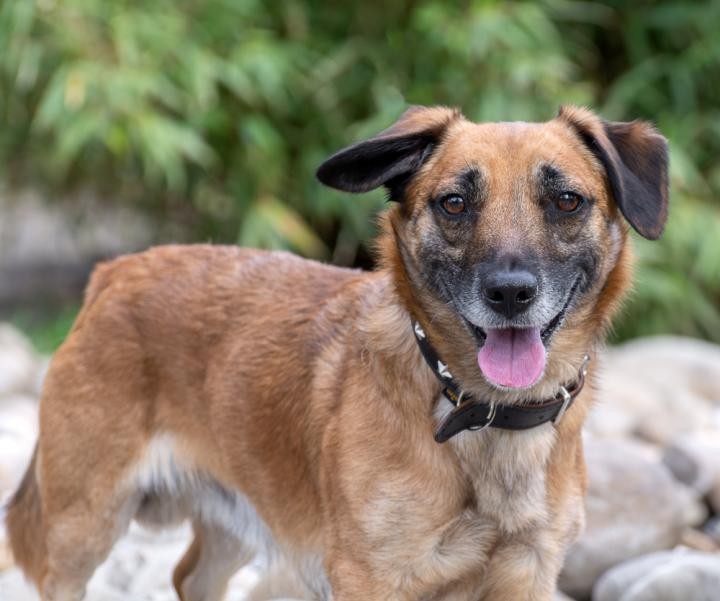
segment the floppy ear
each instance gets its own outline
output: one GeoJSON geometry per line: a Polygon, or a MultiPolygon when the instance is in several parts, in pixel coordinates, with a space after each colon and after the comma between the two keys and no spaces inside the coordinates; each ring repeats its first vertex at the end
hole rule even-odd
{"type": "Polygon", "coordinates": [[[405,112],[396,123],[376,136],[365,141],[357,143],[340,151],[329,158],[318,168],[316,175],[322,183],[331,187],[348,192],[366,192],[385,184],[390,191],[391,200],[400,200],[404,185],[430,155],[433,149],[439,142],[450,123],[460,118],[460,114],[457,110],[444,107],[412,107],[405,112]]]}
{"type": "Polygon", "coordinates": [[[562,107],[558,117],[570,124],[605,168],[612,193],[621,212],[636,231],[646,238],[654,240],[660,237],[667,219],[668,209],[668,154],[667,141],[651,124],[642,121],[624,122],[603,122],[588,110],[571,107],[562,107]]]}

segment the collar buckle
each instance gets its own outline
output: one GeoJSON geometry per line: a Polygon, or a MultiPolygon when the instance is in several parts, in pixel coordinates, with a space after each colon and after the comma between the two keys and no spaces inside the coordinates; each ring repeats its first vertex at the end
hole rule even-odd
{"type": "Polygon", "coordinates": [[[483,425],[475,426],[469,426],[467,429],[474,432],[478,431],[482,431],[492,426],[497,413],[497,405],[495,401],[491,401],[489,405],[489,409],[486,417],[486,421],[483,425]]]}
{"type": "Polygon", "coordinates": [[[575,396],[578,395],[584,384],[584,380],[587,374],[587,368],[591,357],[587,354],[583,356],[583,361],[579,370],[579,378],[575,385],[571,387],[572,393],[564,386],[560,387],[559,392],[557,396],[562,397],[562,404],[556,416],[552,421],[555,426],[558,426],[575,396]]]}

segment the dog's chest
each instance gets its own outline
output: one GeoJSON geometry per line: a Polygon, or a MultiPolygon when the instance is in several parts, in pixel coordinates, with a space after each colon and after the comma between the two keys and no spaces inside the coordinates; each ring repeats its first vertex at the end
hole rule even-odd
{"type": "MultiPolygon", "coordinates": [[[[446,443],[455,453],[447,454],[447,447],[435,447],[434,457],[444,457],[436,462],[425,459],[430,466],[421,478],[416,471],[405,474],[388,474],[374,482],[370,503],[362,504],[356,515],[372,548],[373,569],[411,598],[433,598],[453,582],[475,592],[466,598],[476,600],[478,587],[494,552],[505,541],[519,539],[533,541],[535,532],[547,526],[549,518],[545,471],[555,436],[554,428],[549,424],[524,432],[507,432],[489,429],[481,432],[463,432],[446,443]]],[[[452,599],[466,599],[460,592],[452,599]]]]}
{"type": "MultiPolygon", "coordinates": [[[[550,423],[525,431],[509,431],[492,428],[477,432],[468,431],[462,432],[446,443],[453,447],[474,494],[474,505],[480,519],[485,518],[492,522],[502,534],[510,534],[524,529],[542,525],[548,520],[546,500],[547,496],[546,481],[547,464],[555,439],[555,429],[550,423]]],[[[436,415],[440,420],[450,411],[450,406],[445,399],[443,403],[439,404],[436,415]]]]}

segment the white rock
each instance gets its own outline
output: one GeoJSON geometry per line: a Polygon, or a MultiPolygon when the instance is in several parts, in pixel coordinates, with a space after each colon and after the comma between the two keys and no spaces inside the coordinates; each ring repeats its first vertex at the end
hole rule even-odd
{"type": "Polygon", "coordinates": [[[591,412],[586,426],[588,431],[598,436],[609,437],[625,437],[636,435],[653,442],[665,446],[679,434],[706,428],[720,419],[717,409],[720,405],[720,346],[697,340],[678,337],[654,337],[636,340],[608,350],[598,363],[597,369],[598,379],[597,403],[591,412]]]}
{"type": "Polygon", "coordinates": [[[51,357],[47,356],[42,356],[39,360],[36,371],[31,392],[33,396],[39,399],[41,395],[44,382],[46,376],[51,362],[51,357]]]}
{"type": "MultiPolygon", "coordinates": [[[[14,560],[4,533],[4,527],[0,525],[0,574],[14,565],[14,560]]],[[[0,522],[4,522],[4,510],[0,508],[0,522]]],[[[2,590],[1,586],[0,590],[2,590]]]]}
{"type": "Polygon", "coordinates": [[[655,382],[665,382],[677,389],[684,389],[701,398],[720,406],[720,345],[697,339],[677,336],[657,336],[637,339],[616,347],[612,355],[613,360],[625,365],[641,379],[646,378],[655,382]]]}
{"type": "Polygon", "coordinates": [[[0,507],[12,493],[22,477],[33,451],[37,439],[38,406],[33,398],[25,395],[13,395],[4,399],[0,406],[0,507]]]}
{"type": "Polygon", "coordinates": [[[585,532],[569,551],[560,580],[560,588],[574,598],[588,598],[596,579],[609,568],[631,558],[655,551],[672,548],[679,540],[685,525],[699,518],[688,505],[693,500],[661,463],[654,460],[646,447],[630,441],[589,439],[585,442],[585,451],[588,468],[589,486],[586,501],[587,523],[585,532]]]}
{"type": "Polygon", "coordinates": [[[39,361],[28,339],[13,326],[6,323],[0,323],[0,404],[4,397],[11,394],[32,392],[34,383],[39,369],[39,361]]]}
{"type": "Polygon", "coordinates": [[[2,601],[41,601],[35,590],[25,579],[22,573],[17,569],[0,572],[0,591],[2,594],[2,601]]]}
{"type": "Polygon", "coordinates": [[[720,554],[701,553],[692,551],[680,550],[676,551],[655,553],[626,562],[606,572],[598,581],[593,591],[592,601],[717,601],[720,597],[720,554]]]}

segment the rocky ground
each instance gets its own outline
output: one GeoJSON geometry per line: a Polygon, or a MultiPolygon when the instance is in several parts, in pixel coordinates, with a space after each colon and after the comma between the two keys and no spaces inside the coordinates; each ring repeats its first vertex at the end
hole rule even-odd
{"type": "MultiPolygon", "coordinates": [[[[720,597],[720,347],[694,340],[661,337],[636,341],[608,351],[599,366],[602,374],[597,404],[588,423],[585,438],[590,484],[587,499],[587,528],[570,552],[559,582],[566,596],[577,601],[719,601],[720,597]]],[[[47,360],[37,356],[26,339],[11,326],[0,324],[0,504],[7,498],[21,476],[36,438],[37,398],[47,360]]],[[[158,534],[134,526],[90,582],[88,601],[152,600],[161,601],[175,599],[168,582],[173,567],[188,543],[187,527],[158,534]]],[[[37,601],[37,597],[14,567],[0,527],[0,600],[5,601],[37,601]]],[[[234,577],[228,600],[241,601],[258,574],[250,567],[234,577]]]]}

